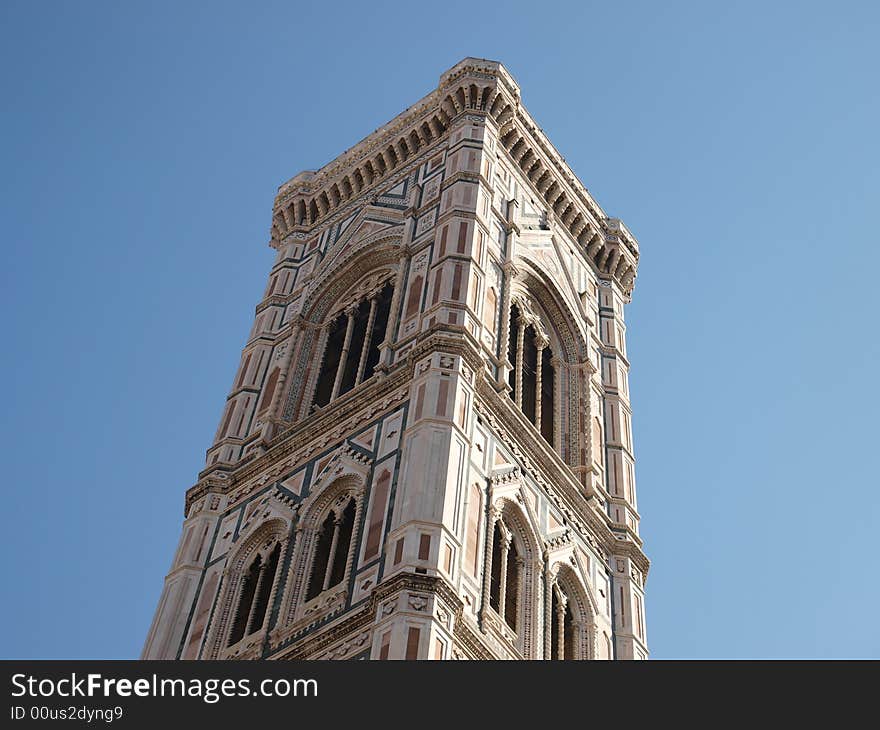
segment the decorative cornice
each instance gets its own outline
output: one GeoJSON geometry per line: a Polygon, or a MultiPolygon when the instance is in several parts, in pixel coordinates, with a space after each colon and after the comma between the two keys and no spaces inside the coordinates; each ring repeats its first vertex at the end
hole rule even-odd
{"type": "Polygon", "coordinates": [[[436,89],[318,171],[304,171],[280,187],[273,208],[270,246],[277,247],[283,238],[292,232],[308,230],[337,208],[375,189],[380,181],[388,179],[391,173],[410,165],[414,157],[421,156],[445,136],[454,118],[463,112],[483,112],[502,89],[515,89],[515,85],[498,62],[467,58],[443,75],[436,89]]]}
{"type": "Polygon", "coordinates": [[[400,368],[341,397],[330,406],[293,424],[282,422],[287,428],[276,436],[265,452],[248,454],[235,465],[212,466],[202,472],[197,483],[187,491],[185,509],[209,490],[208,484],[214,485],[209,491],[228,493],[244,488],[249,492],[279,478],[291,468],[316,453],[333,447],[355,431],[361,422],[377,417],[382,413],[395,407],[408,396],[407,384],[411,376],[409,368],[400,368]],[[217,472],[227,474],[227,480],[217,480],[217,472]]]}
{"type": "Polygon", "coordinates": [[[278,478],[303,460],[340,442],[364,423],[397,406],[409,396],[408,386],[415,374],[416,362],[431,352],[440,351],[460,356],[473,372],[478,372],[484,367],[476,342],[442,330],[432,332],[407,353],[406,357],[393,365],[383,376],[375,378],[343,396],[324,408],[295,423],[283,422],[284,430],[277,434],[264,452],[248,454],[235,464],[217,463],[200,472],[198,482],[187,491],[184,510],[186,515],[192,503],[209,491],[227,494],[243,489],[248,493],[278,478]]]}
{"type": "Polygon", "coordinates": [[[639,257],[638,242],[619,219],[608,217],[520,102],[520,88],[500,62],[468,57],[443,74],[436,89],[318,171],[304,171],[280,187],[273,209],[270,245],[277,248],[288,234],[308,231],[337,210],[377,189],[379,182],[402,178],[398,173],[434,149],[445,136],[452,122],[462,115],[492,121],[503,148],[548,206],[548,218],[569,232],[598,272],[616,280],[628,297],[632,293],[639,257]]]}
{"type": "Polygon", "coordinates": [[[271,631],[271,645],[266,657],[273,659],[305,659],[316,656],[338,641],[372,625],[379,607],[391,597],[405,591],[414,591],[434,594],[453,610],[457,627],[459,623],[463,605],[453,589],[443,578],[409,573],[400,573],[378,586],[364,603],[344,614],[330,624],[312,629],[290,642],[287,631],[276,628],[271,631]]]}
{"type": "Polygon", "coordinates": [[[632,291],[639,259],[639,243],[619,219],[608,217],[523,107],[518,106],[515,115],[504,120],[501,114],[495,117],[499,123],[498,134],[501,146],[537,195],[547,203],[546,225],[551,229],[564,229],[582,250],[587,259],[600,275],[609,276],[619,284],[628,297],[632,291]]]}

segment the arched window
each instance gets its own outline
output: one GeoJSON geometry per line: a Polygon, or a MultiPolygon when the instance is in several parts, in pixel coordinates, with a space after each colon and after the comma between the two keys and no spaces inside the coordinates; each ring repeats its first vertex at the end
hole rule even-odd
{"type": "Polygon", "coordinates": [[[379,361],[380,351],[388,323],[394,286],[389,282],[367,299],[351,305],[329,322],[325,341],[325,345],[313,401],[314,406],[324,406],[372,376],[379,361]]]}
{"type": "Polygon", "coordinates": [[[261,556],[258,555],[251,564],[244,578],[238,606],[235,615],[235,619],[228,642],[230,646],[243,638],[254,596],[261,565],[261,556]]]}
{"type": "Polygon", "coordinates": [[[492,556],[492,567],[490,581],[490,605],[513,631],[517,631],[517,615],[521,577],[522,560],[511,534],[501,519],[496,521],[493,533],[492,556]]]}
{"type": "Polygon", "coordinates": [[[328,513],[321,526],[317,541],[305,601],[311,600],[324,591],[339,585],[344,580],[352,538],[356,511],[355,499],[347,499],[344,508],[336,507],[328,513]]]}
{"type": "Polygon", "coordinates": [[[485,552],[480,614],[487,628],[492,630],[496,637],[514,650],[513,658],[537,659],[540,655],[539,645],[544,643],[540,638],[538,618],[540,607],[538,596],[542,559],[537,537],[528,518],[519,505],[504,497],[496,499],[490,510],[485,535],[485,552]]]}
{"type": "Polygon", "coordinates": [[[553,447],[556,413],[554,392],[555,386],[555,370],[549,338],[543,333],[536,318],[525,313],[521,307],[515,304],[511,311],[507,358],[511,367],[508,374],[509,394],[528,420],[533,423],[544,439],[553,447]]]}
{"type": "Polygon", "coordinates": [[[575,659],[575,645],[574,624],[569,599],[559,584],[554,584],[552,592],[551,621],[551,660],[570,660],[575,659]]]}
{"type": "Polygon", "coordinates": [[[281,544],[276,542],[271,552],[256,554],[243,576],[237,607],[234,613],[234,619],[227,645],[232,646],[245,637],[260,631],[264,626],[281,551],[281,544]]]}
{"type": "MultiPolygon", "coordinates": [[[[303,620],[312,621],[342,609],[349,597],[349,581],[357,545],[357,531],[362,523],[366,474],[347,472],[325,483],[320,478],[312,484],[310,497],[306,501],[297,528],[283,602],[279,610],[278,626],[285,627],[297,624],[303,620]]],[[[346,464],[347,458],[339,463],[346,464]]]]}
{"type": "Polygon", "coordinates": [[[592,640],[593,624],[590,602],[580,580],[569,565],[561,565],[551,582],[549,614],[547,616],[547,627],[549,646],[548,658],[554,660],[583,660],[593,658],[592,640]]]}

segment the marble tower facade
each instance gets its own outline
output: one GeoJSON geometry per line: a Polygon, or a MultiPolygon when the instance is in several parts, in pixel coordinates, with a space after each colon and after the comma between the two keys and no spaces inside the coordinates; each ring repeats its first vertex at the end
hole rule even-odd
{"type": "Polygon", "coordinates": [[[621,221],[606,215],[523,107],[518,86],[501,63],[468,57],[442,75],[436,89],[323,168],[301,173],[280,187],[274,203],[269,245],[278,252],[203,470],[186,495],[182,536],[142,653],[143,658],[488,659],[647,659],[644,588],[649,565],[639,537],[623,308],[630,301],[639,257],[639,244],[621,221]]]}

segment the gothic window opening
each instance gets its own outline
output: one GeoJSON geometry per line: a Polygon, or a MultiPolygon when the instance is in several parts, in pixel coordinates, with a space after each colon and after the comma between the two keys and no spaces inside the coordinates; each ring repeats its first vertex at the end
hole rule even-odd
{"type": "Polygon", "coordinates": [[[306,597],[307,601],[317,596],[323,588],[323,584],[330,553],[330,548],[334,532],[335,515],[331,512],[325,519],[320,530],[306,597]]]}
{"type": "Polygon", "coordinates": [[[259,577],[255,601],[248,630],[249,634],[256,632],[262,628],[265,620],[280,555],[280,543],[276,545],[265,564],[265,570],[260,572],[264,573],[259,577]]]}
{"type": "Polygon", "coordinates": [[[553,356],[549,347],[542,350],[540,388],[540,430],[543,437],[551,446],[555,445],[554,440],[555,422],[554,413],[555,396],[555,369],[553,365],[553,356]]]}
{"type": "Polygon", "coordinates": [[[522,561],[511,533],[499,519],[495,524],[493,533],[492,556],[492,567],[490,579],[490,605],[512,630],[517,631],[517,617],[522,561]]]}
{"type": "Polygon", "coordinates": [[[244,578],[237,610],[235,614],[235,619],[229,639],[229,646],[233,645],[243,638],[254,596],[261,565],[261,558],[259,554],[251,564],[244,578]]]}
{"type": "Polygon", "coordinates": [[[342,583],[345,575],[352,538],[356,510],[355,499],[349,499],[343,509],[329,513],[322,524],[318,539],[306,594],[306,601],[313,599],[321,593],[342,583]]]}
{"type": "Polygon", "coordinates": [[[315,406],[322,407],[349,391],[373,375],[380,359],[380,348],[384,341],[393,297],[393,286],[389,281],[380,289],[358,303],[350,306],[328,325],[323,357],[313,400],[315,406]]]}
{"type": "Polygon", "coordinates": [[[493,535],[491,572],[490,583],[490,606],[499,613],[500,601],[501,571],[501,547],[502,539],[500,523],[496,523],[494,528],[493,535]]]}
{"type": "Polygon", "coordinates": [[[354,322],[351,336],[343,369],[343,373],[339,389],[339,394],[345,393],[352,389],[357,382],[360,359],[360,354],[367,340],[367,329],[369,325],[371,305],[369,301],[361,301],[354,314],[354,322]]]}
{"type": "Polygon", "coordinates": [[[369,379],[374,373],[379,361],[380,349],[385,337],[389,319],[394,289],[393,285],[389,282],[382,289],[378,299],[376,316],[369,341],[369,347],[362,377],[363,380],[369,379]]]}
{"type": "Polygon", "coordinates": [[[342,349],[345,338],[346,326],[346,317],[343,315],[335,319],[331,325],[328,333],[314,400],[315,405],[323,406],[329,403],[332,396],[336,374],[339,368],[342,349]]]}
{"type": "Polygon", "coordinates": [[[531,423],[536,423],[536,409],[538,385],[537,381],[538,359],[539,355],[534,332],[529,326],[525,331],[525,335],[522,347],[522,354],[521,365],[522,375],[521,380],[522,386],[521,409],[531,423]]]}
{"type": "Polygon", "coordinates": [[[341,583],[344,578],[353,529],[355,513],[355,505],[354,500],[350,500],[344,511],[340,524],[337,549],[334,553],[332,564],[329,565],[330,577],[328,587],[332,587],[341,583]]]}
{"type": "Polygon", "coordinates": [[[540,324],[532,317],[527,316],[520,306],[512,305],[510,320],[507,359],[510,366],[508,374],[509,395],[526,417],[537,429],[546,442],[554,446],[555,421],[556,417],[555,394],[556,373],[553,354],[549,339],[540,329],[540,324]]]}
{"type": "Polygon", "coordinates": [[[518,397],[517,380],[517,355],[519,348],[520,323],[522,319],[521,311],[515,304],[511,310],[509,330],[507,359],[511,367],[508,373],[508,383],[510,387],[509,395],[516,402],[518,397]]]}
{"type": "Polygon", "coordinates": [[[569,598],[557,584],[553,586],[552,595],[551,618],[551,660],[575,660],[575,636],[574,625],[569,598]]]}
{"type": "Polygon", "coordinates": [[[558,581],[553,584],[551,591],[552,596],[551,603],[550,626],[551,653],[550,658],[554,660],[574,660],[579,658],[578,651],[579,632],[582,622],[575,622],[573,610],[573,598],[558,581]]]}
{"type": "Polygon", "coordinates": [[[276,543],[268,557],[260,554],[255,556],[243,578],[241,590],[232,628],[229,637],[228,646],[234,645],[246,636],[257,632],[263,628],[275,580],[281,549],[280,543],[276,543]]]}
{"type": "Polygon", "coordinates": [[[519,556],[515,544],[511,541],[508,552],[506,567],[504,617],[507,624],[515,630],[517,625],[517,608],[519,592],[519,556]]]}

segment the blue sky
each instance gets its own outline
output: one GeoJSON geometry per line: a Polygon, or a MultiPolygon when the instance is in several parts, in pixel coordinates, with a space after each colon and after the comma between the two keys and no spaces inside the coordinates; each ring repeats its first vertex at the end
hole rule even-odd
{"type": "Polygon", "coordinates": [[[179,535],[184,491],[194,482],[219,419],[273,256],[266,244],[274,190],[299,170],[318,168],[435,87],[440,73],[468,54],[502,61],[519,82],[525,105],[608,213],[623,219],[642,243],[642,258],[634,298],[627,313],[639,503],[646,551],[652,561],[647,604],[649,642],[655,658],[879,657],[877,542],[880,507],[874,445],[879,404],[876,273],[880,259],[875,218],[880,197],[877,3],[455,3],[435,4],[320,3],[4,3],[0,7],[0,158],[4,264],[0,272],[4,392],[0,434],[5,453],[1,657],[126,658],[138,656],[179,535]]]}

